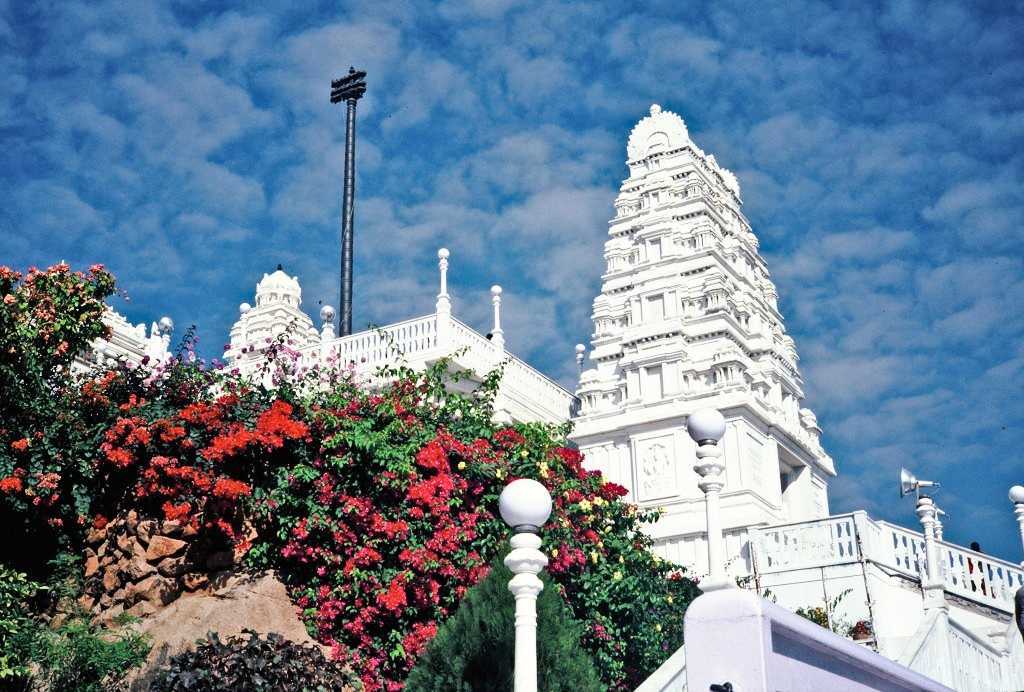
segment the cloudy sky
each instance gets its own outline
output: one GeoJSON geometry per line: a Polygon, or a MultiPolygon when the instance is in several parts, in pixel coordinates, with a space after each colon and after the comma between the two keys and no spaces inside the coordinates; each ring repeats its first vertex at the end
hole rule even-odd
{"type": "Polygon", "coordinates": [[[436,291],[435,249],[450,247],[456,314],[485,329],[490,283],[503,284],[509,347],[567,385],[573,378],[572,346],[590,334],[589,307],[598,286],[606,224],[624,168],[625,136],[653,101],[682,114],[698,144],[739,175],[748,214],[779,287],[783,312],[800,349],[808,395],[842,475],[833,485],[833,511],[863,508],[880,517],[911,524],[911,503],[895,498],[895,472],[901,464],[943,482],[948,536],[1018,561],[1023,555],[1005,490],[1024,479],[1024,315],[1024,185],[1024,5],[1017,3],[842,3],[855,9],[808,3],[663,2],[598,4],[509,0],[280,3],[97,2],[0,0],[0,261],[14,266],[107,263],[129,297],[115,303],[134,322],[170,314],[180,327],[196,323],[205,353],[218,355],[238,308],[262,274],[280,262],[303,281],[306,308],[335,301],[344,109],[329,105],[329,81],[353,64],[368,71],[369,92],[360,103],[355,324],[380,323],[430,311],[436,291]]]}

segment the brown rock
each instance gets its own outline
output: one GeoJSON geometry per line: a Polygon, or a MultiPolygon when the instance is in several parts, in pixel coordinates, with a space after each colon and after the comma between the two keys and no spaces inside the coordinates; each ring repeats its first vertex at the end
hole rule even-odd
{"type": "Polygon", "coordinates": [[[240,634],[243,628],[250,628],[261,634],[276,632],[292,642],[315,644],[306,631],[282,583],[269,573],[244,579],[225,592],[216,596],[202,592],[187,594],[138,623],[138,629],[151,637],[153,645],[140,676],[131,682],[131,690],[145,690],[157,670],[173,656],[194,645],[194,640],[206,637],[208,632],[216,632],[223,639],[240,634]]]}
{"type": "Polygon", "coordinates": [[[173,520],[166,520],[161,523],[160,531],[161,535],[174,537],[182,535],[183,527],[181,522],[173,520]]]}
{"type": "Polygon", "coordinates": [[[175,558],[166,558],[158,564],[157,569],[160,574],[169,577],[176,577],[180,576],[186,572],[189,566],[188,561],[186,556],[182,556],[175,558]]]}
{"type": "Polygon", "coordinates": [[[134,534],[136,533],[139,520],[138,514],[135,510],[131,510],[126,514],[125,525],[129,533],[134,534]]]}
{"type": "Polygon", "coordinates": [[[145,560],[135,556],[126,566],[125,572],[131,581],[138,581],[156,572],[156,568],[145,560]]]}
{"type": "Polygon", "coordinates": [[[100,610],[104,610],[110,607],[113,603],[112,596],[108,593],[103,593],[99,599],[98,604],[100,610]]]}
{"type": "Polygon", "coordinates": [[[120,588],[111,595],[111,598],[114,603],[123,603],[127,598],[127,593],[125,588],[120,588]]]}
{"type": "Polygon", "coordinates": [[[184,575],[182,581],[183,585],[186,591],[193,592],[205,588],[209,583],[209,579],[206,574],[198,573],[191,573],[184,575]]]}
{"type": "Polygon", "coordinates": [[[82,609],[86,611],[90,611],[96,603],[96,599],[89,595],[83,595],[77,600],[78,604],[82,609]]]}
{"type": "Polygon", "coordinates": [[[92,618],[92,623],[98,625],[103,625],[109,627],[114,624],[114,620],[120,616],[124,611],[124,607],[120,604],[116,604],[102,611],[97,615],[92,618]]]}
{"type": "Polygon", "coordinates": [[[133,548],[136,542],[133,537],[127,534],[124,534],[117,537],[117,546],[120,552],[126,555],[131,555],[133,551],[133,548]]]}
{"type": "Polygon", "coordinates": [[[161,576],[154,574],[136,584],[131,585],[128,590],[131,597],[151,602],[157,605],[165,605],[175,600],[180,593],[180,588],[176,582],[161,576]]]}
{"type": "Polygon", "coordinates": [[[100,544],[104,541],[107,535],[107,530],[105,526],[104,528],[100,529],[93,528],[88,531],[86,535],[86,543],[92,546],[100,544]]]}
{"type": "Polygon", "coordinates": [[[119,558],[114,555],[112,551],[109,552],[100,559],[100,567],[106,567],[118,562],[119,558]]]}
{"type": "Polygon", "coordinates": [[[151,538],[146,551],[146,559],[151,562],[155,562],[165,557],[178,555],[184,551],[188,544],[184,541],[179,540],[161,535],[156,535],[151,538]]]}
{"type": "Polygon", "coordinates": [[[108,545],[106,541],[101,541],[97,548],[97,553],[96,553],[98,557],[102,558],[106,556],[108,551],[108,545]]]}
{"type": "Polygon", "coordinates": [[[105,568],[102,580],[102,584],[105,592],[112,593],[122,584],[118,574],[119,572],[117,565],[111,565],[105,568]]]}
{"type": "Polygon", "coordinates": [[[157,611],[157,607],[148,601],[144,600],[140,600],[125,611],[129,615],[134,617],[141,618],[151,615],[157,611]]]}
{"type": "Polygon", "coordinates": [[[136,534],[138,539],[146,545],[149,541],[154,532],[155,528],[156,522],[152,520],[143,520],[138,523],[136,534]]]}
{"type": "Polygon", "coordinates": [[[184,539],[189,539],[193,538],[198,535],[198,529],[191,524],[186,524],[182,530],[181,537],[184,539]]]}
{"type": "Polygon", "coordinates": [[[136,540],[133,545],[132,557],[141,560],[146,561],[146,555],[148,543],[144,543],[140,540],[136,540]]]}
{"type": "Polygon", "coordinates": [[[84,574],[85,578],[88,578],[95,574],[99,570],[100,564],[98,558],[94,556],[91,556],[86,559],[84,567],[84,574]]]}

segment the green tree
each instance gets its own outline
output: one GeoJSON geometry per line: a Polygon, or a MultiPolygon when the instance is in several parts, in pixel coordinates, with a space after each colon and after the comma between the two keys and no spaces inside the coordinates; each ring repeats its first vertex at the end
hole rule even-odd
{"type": "MultiPolygon", "coordinates": [[[[512,690],[514,654],[514,599],[507,586],[512,574],[500,561],[496,561],[487,577],[469,591],[453,616],[442,626],[406,682],[407,692],[464,692],[512,690]]],[[[594,664],[580,644],[582,626],[573,619],[555,584],[542,573],[545,586],[538,599],[538,631],[537,635],[539,688],[551,692],[584,692],[604,689],[594,664]]]]}

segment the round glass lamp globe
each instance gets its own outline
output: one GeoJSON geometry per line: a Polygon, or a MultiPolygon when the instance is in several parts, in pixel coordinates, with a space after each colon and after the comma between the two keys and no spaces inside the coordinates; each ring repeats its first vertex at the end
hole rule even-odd
{"type": "Polygon", "coordinates": [[[694,412],[688,417],[687,426],[688,432],[692,439],[698,443],[707,441],[718,442],[724,435],[726,427],[725,419],[717,409],[703,408],[694,412]]]}
{"type": "Polygon", "coordinates": [[[1015,485],[1011,487],[1009,494],[1009,498],[1011,502],[1015,503],[1024,503],[1024,486],[1019,485],[1015,485]]]}
{"type": "Polygon", "coordinates": [[[499,496],[499,512],[503,520],[512,528],[528,527],[534,529],[539,529],[549,518],[552,508],[552,499],[547,489],[540,483],[531,479],[517,479],[506,486],[499,496]]]}

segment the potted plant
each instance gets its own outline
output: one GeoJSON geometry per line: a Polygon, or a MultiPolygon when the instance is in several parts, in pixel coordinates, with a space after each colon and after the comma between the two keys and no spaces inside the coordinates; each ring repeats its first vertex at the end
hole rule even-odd
{"type": "Polygon", "coordinates": [[[850,635],[853,640],[857,641],[869,639],[873,638],[873,630],[869,620],[860,620],[854,624],[850,631],[850,635]]]}

